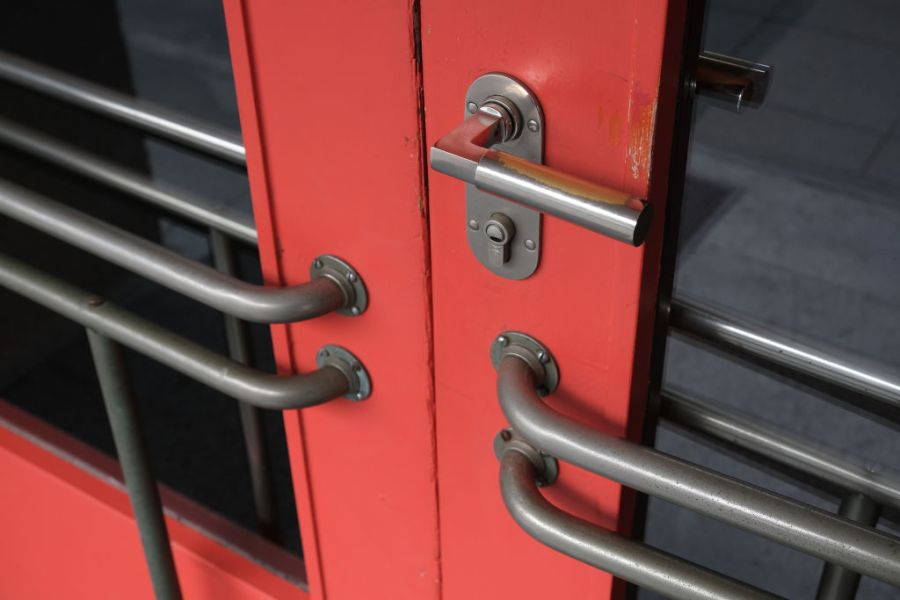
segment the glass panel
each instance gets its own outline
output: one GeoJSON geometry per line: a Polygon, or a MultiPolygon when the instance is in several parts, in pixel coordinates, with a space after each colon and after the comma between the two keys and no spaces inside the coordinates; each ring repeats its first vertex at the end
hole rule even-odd
{"type": "MultiPolygon", "coordinates": [[[[900,2],[823,0],[764,1],[710,0],[705,30],[705,49],[774,65],[775,75],[764,107],[735,114],[699,100],[694,120],[674,296],[693,298],[810,339],[894,366],[900,365],[900,118],[900,2]]],[[[895,431],[830,403],[815,394],[670,337],[666,358],[665,387],[687,390],[690,395],[742,411],[869,461],[900,469],[900,438],[895,431]]],[[[660,502],[651,502],[647,531],[647,541],[790,598],[814,597],[822,562],[712,523],[660,502]]],[[[679,435],[662,429],[657,443],[660,448],[835,511],[838,500],[797,488],[679,435]]],[[[896,589],[864,579],[858,598],[896,598],[896,589]]]]}
{"type": "MultiPolygon", "coordinates": [[[[216,0],[186,3],[175,0],[112,0],[93,4],[90,12],[75,3],[32,2],[16,7],[16,19],[0,20],[0,50],[236,131],[239,125],[222,5],[216,0]]],[[[129,353],[128,357],[155,473],[161,482],[251,530],[255,529],[253,494],[236,402],[145,358],[129,353]]],[[[83,330],[0,288],[0,396],[109,455],[115,452],[83,330]]],[[[176,148],[96,116],[0,82],[0,115],[118,164],[153,177],[162,186],[177,186],[236,210],[251,212],[245,172],[176,148]]],[[[1,249],[91,291],[105,295],[129,310],[226,355],[222,315],[5,219],[0,219],[1,249]]],[[[0,145],[0,177],[64,202],[199,261],[210,262],[207,232],[161,216],[158,210],[0,145]]],[[[299,556],[301,549],[281,413],[266,411],[264,422],[273,468],[279,543],[299,556]]],[[[253,326],[256,367],[275,371],[267,326],[253,326]]],[[[262,282],[256,252],[236,244],[240,248],[241,276],[250,282],[262,282]]]]}

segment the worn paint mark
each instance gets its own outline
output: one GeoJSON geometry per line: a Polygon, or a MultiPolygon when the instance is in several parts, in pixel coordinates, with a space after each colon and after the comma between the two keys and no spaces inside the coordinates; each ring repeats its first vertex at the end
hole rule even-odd
{"type": "Polygon", "coordinates": [[[655,98],[652,103],[641,106],[638,110],[636,117],[632,122],[629,130],[628,163],[632,177],[636,180],[646,180],[649,176],[649,167],[652,155],[652,143],[657,105],[655,98]]]}
{"type": "Polygon", "coordinates": [[[612,146],[616,147],[621,145],[622,141],[622,131],[623,129],[621,116],[616,112],[610,116],[608,128],[609,128],[609,139],[612,146]]]}

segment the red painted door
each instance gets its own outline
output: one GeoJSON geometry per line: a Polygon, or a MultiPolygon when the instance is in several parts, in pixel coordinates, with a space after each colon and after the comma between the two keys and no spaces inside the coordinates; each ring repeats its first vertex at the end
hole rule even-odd
{"type": "MultiPolygon", "coordinates": [[[[467,245],[464,184],[432,170],[428,178],[433,276],[436,410],[443,587],[444,598],[609,598],[613,587],[611,576],[543,547],[516,528],[501,502],[492,439],[505,424],[496,397],[496,375],[488,356],[489,344],[503,330],[518,330],[538,338],[552,350],[561,370],[560,389],[548,398],[554,407],[603,431],[639,438],[648,387],[648,373],[667,181],[684,15],[682,2],[577,0],[564,2],[455,0],[422,2],[422,36],[427,140],[432,144],[462,121],[468,86],[479,76],[489,71],[510,74],[530,88],[544,108],[545,163],[557,170],[648,199],[657,216],[645,245],[635,248],[551,216],[544,216],[539,267],[524,280],[507,279],[494,274],[474,258],[467,245]]],[[[559,481],[545,491],[557,506],[608,528],[630,530],[634,498],[620,486],[562,463],[559,481]]]]}
{"type": "Polygon", "coordinates": [[[439,541],[437,512],[428,235],[421,136],[419,70],[415,58],[415,12],[409,2],[268,2],[225,0],[225,8],[263,270],[268,282],[278,285],[307,281],[310,261],[326,252],[347,260],[358,270],[368,290],[369,308],[358,318],[330,315],[307,322],[273,328],[276,357],[283,372],[314,369],[317,349],[326,342],[352,348],[371,374],[373,391],[364,402],[339,401],[284,415],[311,598],[328,600],[381,598],[438,599],[440,592],[439,541]]]}
{"type": "MultiPolygon", "coordinates": [[[[639,438],[647,392],[650,354],[684,16],[683,2],[660,0],[568,0],[551,4],[537,0],[447,0],[303,3],[224,0],[264,270],[271,284],[304,282],[310,259],[326,251],[347,259],[363,274],[371,299],[370,310],[358,320],[333,316],[274,329],[277,357],[283,371],[312,368],[315,349],[325,342],[347,345],[366,363],[375,391],[365,403],[336,402],[285,416],[311,596],[330,599],[604,598],[621,590],[610,576],[544,548],[517,529],[501,502],[491,440],[505,424],[495,396],[496,376],[488,356],[490,342],[503,330],[518,330],[537,337],[551,348],[562,369],[561,387],[550,400],[556,408],[606,431],[639,438]],[[544,216],[538,268],[528,278],[508,279],[489,271],[469,250],[464,184],[427,168],[427,148],[463,121],[467,87],[487,71],[510,74],[531,89],[543,106],[544,163],[558,170],[648,200],[657,215],[644,245],[635,248],[551,216],[544,216]]],[[[546,491],[556,505],[603,526],[630,531],[634,499],[620,486],[562,464],[560,481],[546,491]]]]}

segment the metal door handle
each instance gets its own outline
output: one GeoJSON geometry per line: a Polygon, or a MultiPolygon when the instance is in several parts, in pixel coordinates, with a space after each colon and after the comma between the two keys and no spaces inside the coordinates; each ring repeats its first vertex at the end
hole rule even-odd
{"type": "Polygon", "coordinates": [[[703,51],[698,58],[694,80],[694,85],[697,93],[714,99],[736,112],[744,108],[759,108],[765,100],[774,70],[772,66],[754,62],[709,51],[703,51]]]}
{"type": "MultiPolygon", "coordinates": [[[[522,114],[527,111],[509,96],[495,95],[488,98],[479,106],[472,102],[468,108],[473,114],[455,129],[438,140],[430,150],[430,164],[435,170],[473,184],[480,190],[498,195],[539,211],[555,216],[617,240],[637,246],[644,241],[651,221],[652,209],[644,200],[627,193],[602,186],[503,151],[492,150],[491,146],[516,140],[526,128],[532,131],[539,123],[531,118],[524,124],[522,114]]],[[[536,99],[526,90],[528,102],[536,105],[536,99]]]]}
{"type": "MultiPolygon", "coordinates": [[[[846,568],[895,585],[900,585],[900,539],[831,514],[817,508],[745,483],[654,449],[595,430],[550,408],[541,398],[555,389],[559,381],[559,372],[554,358],[543,344],[527,335],[517,332],[505,332],[496,338],[491,348],[491,358],[498,373],[497,392],[502,411],[512,426],[518,452],[541,452],[622,484],[756,534],[846,568]]],[[[576,538],[566,542],[559,536],[553,536],[553,546],[564,545],[563,551],[575,556],[576,538]]],[[[510,437],[502,434],[495,448],[508,451],[510,437]]],[[[542,461],[532,460],[539,469],[542,461]]]]}
{"type": "Polygon", "coordinates": [[[523,530],[542,543],[562,553],[670,598],[693,600],[697,598],[724,598],[746,600],[774,600],[778,597],[642,543],[564,512],[546,500],[537,488],[536,482],[541,479],[541,465],[533,462],[527,451],[513,446],[506,446],[499,450],[501,490],[504,502],[510,514],[523,530]]]}
{"type": "Polygon", "coordinates": [[[0,214],[9,217],[213,308],[248,321],[268,323],[293,322],[311,319],[334,311],[355,317],[365,311],[368,301],[367,291],[358,272],[338,257],[327,255],[318,256],[310,267],[310,282],[288,287],[272,287],[250,284],[180,255],[166,248],[89,215],[0,179],[0,214]]]}
{"type": "Polygon", "coordinates": [[[353,400],[363,400],[371,394],[371,380],[362,362],[348,351],[338,346],[328,345],[321,348],[317,356],[318,369],[309,373],[287,376],[267,373],[228,358],[129,312],[102,298],[0,253],[0,286],[31,300],[95,332],[175,370],[226,395],[261,408],[283,410],[309,407],[343,396],[353,400]]]}

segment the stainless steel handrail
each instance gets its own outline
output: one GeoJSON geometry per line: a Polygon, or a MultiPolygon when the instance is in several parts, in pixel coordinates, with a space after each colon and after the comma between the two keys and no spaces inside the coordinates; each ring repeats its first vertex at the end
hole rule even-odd
{"type": "Polygon", "coordinates": [[[137,128],[157,136],[225,161],[242,166],[246,164],[245,150],[238,135],[226,130],[140,100],[36,63],[22,59],[4,52],[0,52],[0,78],[21,87],[68,103],[137,128]]]}
{"type": "Polygon", "coordinates": [[[279,288],[253,285],[226,275],[210,267],[185,258],[165,248],[59,203],[9,183],[0,181],[0,213],[12,218],[153,281],[217,309],[250,321],[270,323],[301,321],[354,305],[357,300],[353,285],[339,277],[321,275],[302,285],[279,288]]]}
{"type": "Polygon", "coordinates": [[[178,600],[182,598],[171,546],[167,532],[160,494],[153,475],[140,421],[138,406],[133,392],[123,351],[119,344],[91,330],[86,331],[117,454],[131,502],[155,596],[159,600],[178,600]]]}
{"type": "Polygon", "coordinates": [[[81,324],[222,393],[255,406],[277,410],[305,408],[356,392],[360,387],[360,378],[364,372],[361,365],[332,362],[310,373],[291,376],[281,376],[262,372],[220,355],[174,333],[141,318],[113,304],[5,255],[0,254],[0,286],[5,287],[65,317],[81,324]]]}
{"type": "Polygon", "coordinates": [[[246,215],[221,204],[198,197],[183,190],[174,191],[163,188],[142,174],[99,158],[74,146],[59,141],[6,119],[0,118],[0,141],[17,149],[82,176],[169,211],[193,222],[222,232],[236,239],[252,245],[257,244],[257,232],[251,215],[246,215]]]}
{"type": "MultiPolygon", "coordinates": [[[[855,598],[861,575],[838,565],[826,563],[823,567],[815,600],[850,600],[855,598]]],[[[841,501],[839,509],[839,514],[844,517],[867,526],[874,527],[879,519],[880,507],[869,498],[861,494],[853,493],[844,496],[841,501]]]]}
{"type": "Polygon", "coordinates": [[[820,482],[826,488],[860,492],[880,504],[900,509],[900,474],[872,466],[859,460],[854,460],[825,447],[803,439],[795,434],[783,432],[771,425],[733,411],[714,407],[709,404],[666,390],[662,395],[660,415],[666,424],[695,432],[728,448],[742,449],[754,456],[763,458],[800,472],[820,482]]]}
{"type": "Polygon", "coordinates": [[[672,331],[691,340],[712,346],[737,357],[749,360],[799,381],[817,388],[828,386],[835,396],[842,398],[847,394],[853,395],[855,405],[900,423],[900,370],[883,365],[819,345],[799,341],[796,337],[758,323],[728,315],[696,302],[677,298],[672,304],[669,316],[669,325],[672,331]],[[868,401],[864,406],[857,399],[868,401]]]}
{"type": "MultiPolygon", "coordinates": [[[[278,540],[276,497],[272,473],[272,466],[263,423],[262,409],[242,402],[237,402],[248,464],[258,531],[267,538],[274,541],[278,540]]],[[[247,322],[226,313],[222,313],[226,345],[230,359],[252,367],[254,362],[250,328],[247,322]]],[[[209,246],[213,267],[225,274],[231,276],[238,276],[240,272],[234,244],[221,230],[209,229],[209,246]]]]}
{"type": "Polygon", "coordinates": [[[741,482],[642,445],[602,433],[563,416],[545,405],[538,396],[535,366],[542,364],[536,355],[527,362],[521,357],[527,350],[509,345],[498,363],[498,394],[502,410],[517,434],[539,450],[640,491],[666,500],[863,574],[900,586],[900,539],[837,517],[811,506],[741,482]]]}
{"type": "Polygon", "coordinates": [[[749,600],[773,599],[777,596],[725,576],[593,524],[561,511],[546,500],[536,487],[537,470],[531,461],[518,450],[506,450],[501,456],[500,479],[504,502],[513,519],[530,535],[542,543],[564,554],[646,588],[676,599],[691,600],[705,599],[718,600],[723,598],[749,600]]]}

